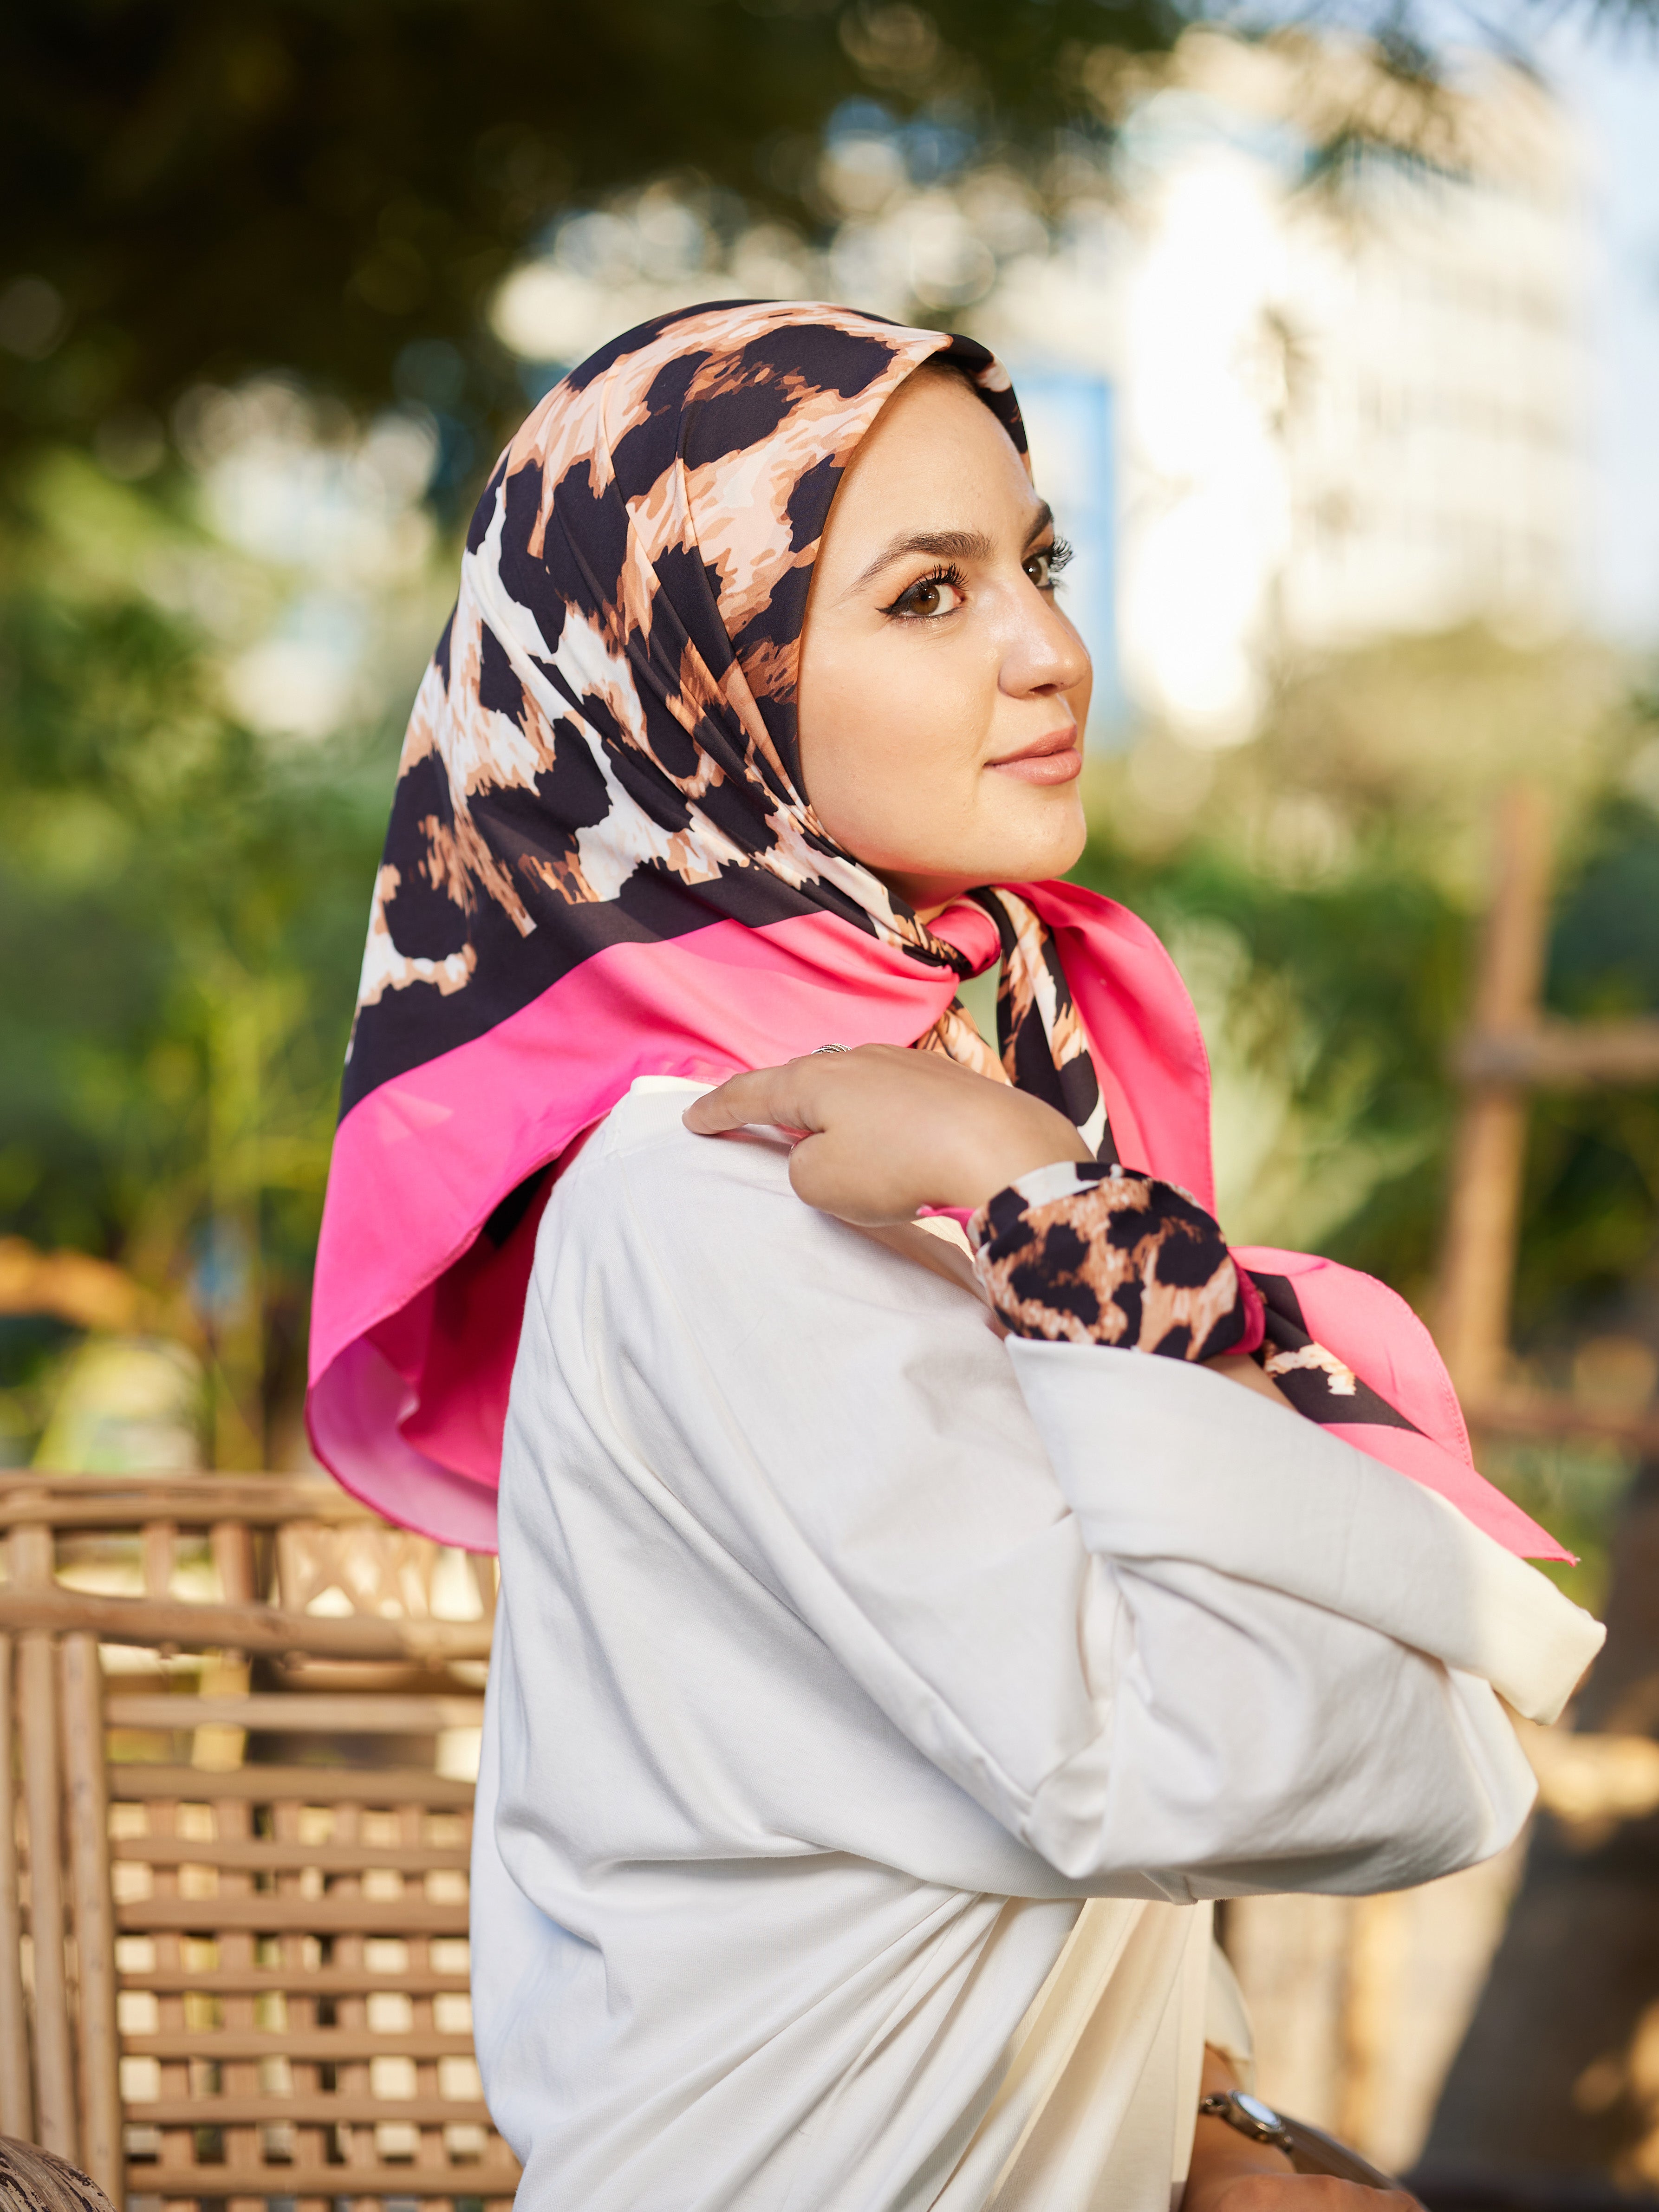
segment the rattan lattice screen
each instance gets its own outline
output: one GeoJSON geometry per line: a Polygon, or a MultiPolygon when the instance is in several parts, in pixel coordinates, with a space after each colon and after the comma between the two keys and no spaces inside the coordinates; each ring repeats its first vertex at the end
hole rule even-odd
{"type": "MultiPolygon", "coordinates": [[[[477,1657],[489,1633],[429,1624],[434,1560],[360,1513],[356,1558],[348,1528],[294,1520],[292,1483],[233,1522],[222,1478],[168,1485],[169,1519],[133,1528],[119,1502],[56,1477],[46,1494],[0,1477],[0,1516],[9,1522],[0,1632],[0,1707],[14,1754],[0,1761],[0,2126],[78,2160],[134,2212],[252,2212],[276,2199],[300,2212],[401,2202],[429,2212],[508,2204],[519,2169],[488,2119],[473,2057],[468,1992],[467,1878],[473,1796],[467,1755],[481,1718],[477,1657]],[[61,1524],[107,1530],[125,1520],[151,1600],[76,1597],[61,1577],[61,1524]],[[179,1528],[197,1509],[210,1529],[219,1588],[200,1609],[180,1603],[165,1577],[179,1528]],[[193,1615],[275,1653],[303,1638],[307,1656],[266,1662],[256,1687],[244,1652],[184,1650],[193,1615]],[[167,1662],[136,1673],[71,1620],[77,1606],[94,1616],[100,1634],[169,1652],[167,1662]],[[309,1600],[333,1587],[355,1600],[350,1620],[305,1613],[309,1600]],[[253,1528],[273,1530],[256,1577],[253,1528]],[[376,1638],[401,1659],[361,1658],[376,1638]],[[258,1600],[261,1580],[283,1604],[258,1600]]],[[[336,1524],[348,1518],[325,1490],[308,1488],[336,1524]]]]}
{"type": "MultiPolygon", "coordinates": [[[[339,2197],[411,2197],[424,2204],[511,2198],[518,2171],[489,2123],[472,2057],[466,1935],[471,1785],[414,1765],[353,1772],[254,1764],[220,1772],[114,1759],[108,1769],[122,2103],[129,2197],[173,2209],[210,2198],[293,2197],[308,2212],[339,2197]]],[[[415,1699],[283,1698],[333,1731],[356,1735],[368,1724],[422,1727],[415,1699]]],[[[236,1699],[144,1699],[143,1704],[206,1707],[204,1727],[228,1728],[236,1699]]],[[[111,1704],[125,1727],[136,1699],[111,1704]]]]}

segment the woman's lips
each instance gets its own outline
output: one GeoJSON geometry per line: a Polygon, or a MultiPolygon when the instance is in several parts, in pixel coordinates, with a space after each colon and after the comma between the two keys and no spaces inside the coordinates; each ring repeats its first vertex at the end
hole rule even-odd
{"type": "Polygon", "coordinates": [[[1081,772],[1082,757],[1074,725],[1038,740],[1020,753],[988,763],[988,767],[1005,775],[1035,785],[1057,785],[1074,780],[1081,772]]]}

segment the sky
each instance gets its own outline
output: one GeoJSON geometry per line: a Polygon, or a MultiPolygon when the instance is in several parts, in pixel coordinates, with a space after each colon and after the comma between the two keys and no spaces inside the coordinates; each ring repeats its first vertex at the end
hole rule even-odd
{"type": "Polygon", "coordinates": [[[1659,647],[1659,33],[1587,28],[1582,7],[1540,41],[1534,52],[1545,74],[1577,118],[1585,149],[1595,252],[1589,278],[1593,375],[1590,426],[1593,488],[1586,579],[1589,624],[1614,639],[1638,646],[1659,647]]]}

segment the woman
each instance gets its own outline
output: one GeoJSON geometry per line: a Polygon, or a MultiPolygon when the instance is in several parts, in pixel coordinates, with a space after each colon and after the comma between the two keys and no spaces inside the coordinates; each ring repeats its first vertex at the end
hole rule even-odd
{"type": "Polygon", "coordinates": [[[1064,552],[1031,486],[1007,377],[977,345],[818,305],[756,303],[690,311],[618,339],[547,397],[506,452],[474,517],[458,605],[415,708],[376,897],[319,1267],[311,1423],[322,1457],[380,1510],[452,1542],[493,1544],[498,1473],[501,1590],[480,1782],[472,1907],[476,2039],[493,2112],[523,2160],[531,2212],[1164,2209],[1185,2179],[1188,2212],[1337,2212],[1346,2185],[1304,2178],[1197,2106],[1248,2065],[1248,2035],[1210,1940],[1210,1899],[1259,1889],[1364,1892],[1424,1880],[1500,1849],[1524,1819],[1532,1785],[1499,1700],[1553,1716],[1598,1644],[1599,1631],[1514,1554],[1556,1547],[1474,1473],[1451,1392],[1422,1331],[1382,1287],[1293,1254],[1229,1255],[1210,1216],[1207,1079],[1193,1012],[1157,940],[1121,908],[1056,882],[1084,843],[1077,784],[1090,667],[1054,592],[1064,552]],[[999,975],[994,1049],[956,1000],[959,982],[999,975]]]}

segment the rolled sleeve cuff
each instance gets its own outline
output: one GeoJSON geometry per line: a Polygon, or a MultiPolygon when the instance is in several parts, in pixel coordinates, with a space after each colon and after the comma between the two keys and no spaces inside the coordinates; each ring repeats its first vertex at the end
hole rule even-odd
{"type": "Polygon", "coordinates": [[[1120,1166],[1066,1160],[1035,1170],[995,1194],[969,1219],[966,1231],[980,1281],[1004,1325],[1018,1336],[1143,1351],[1191,1361],[1255,1350],[1262,1342],[1264,1315],[1259,1291],[1234,1261],[1214,1218],[1180,1187],[1120,1166]]]}

